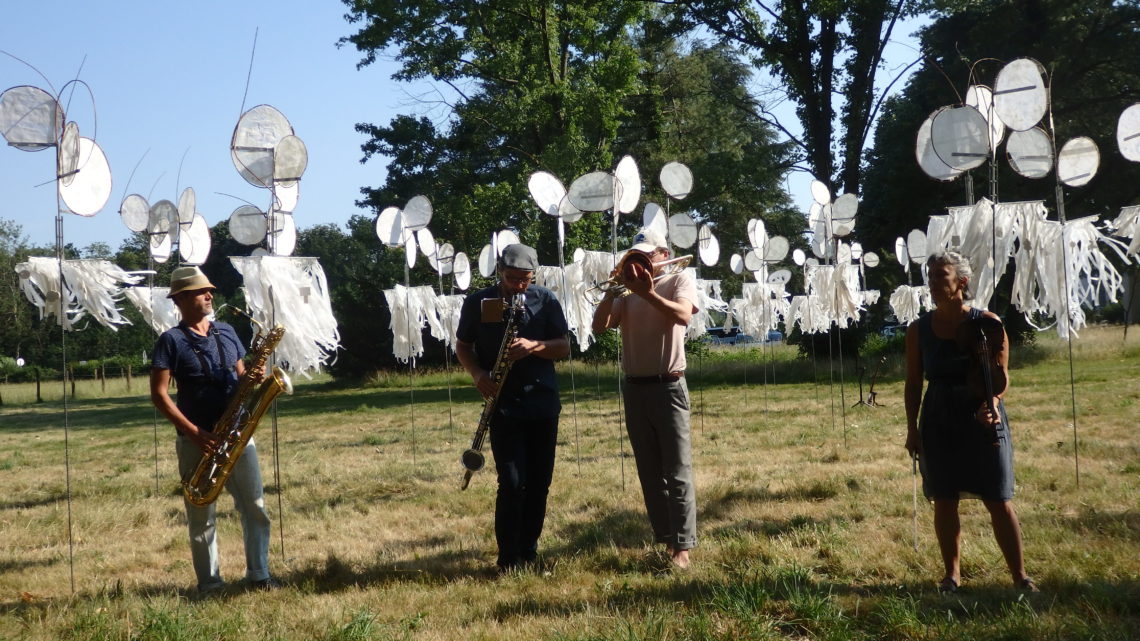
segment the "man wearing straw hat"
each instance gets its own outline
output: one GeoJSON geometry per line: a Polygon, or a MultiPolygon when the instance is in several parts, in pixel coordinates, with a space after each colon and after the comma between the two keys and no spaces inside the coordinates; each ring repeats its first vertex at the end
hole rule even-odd
{"type": "MultiPolygon", "coordinates": [[[[211,432],[225,411],[245,369],[242,359],[246,351],[232,327],[224,322],[212,321],[214,286],[197,266],[185,266],[173,270],[169,295],[181,313],[181,323],[160,336],[154,349],[151,377],[151,398],[158,410],[176,427],[177,435],[176,446],[180,476],[185,479],[196,469],[204,451],[210,449],[218,437],[211,432]],[[169,387],[172,377],[177,387],[177,402],[170,398],[169,387]]],[[[265,504],[256,447],[251,438],[233,469],[225,487],[232,496],[241,518],[246,558],[246,577],[250,586],[257,589],[272,589],[280,586],[269,574],[268,558],[270,523],[265,504]]],[[[226,586],[221,576],[216,533],[215,503],[199,508],[184,499],[188,524],[192,558],[199,592],[205,594],[226,586]]]]}
{"type": "Polygon", "coordinates": [[[689,550],[696,545],[696,508],[691,459],[689,394],[684,376],[686,365],[684,338],[689,321],[696,310],[697,293],[694,278],[683,272],[661,276],[659,264],[670,257],[668,243],[658,231],[647,228],[638,232],[630,249],[631,258],[623,261],[622,281],[630,295],[618,298],[613,289],[609,290],[594,312],[593,327],[595,334],[618,326],[622,339],[622,364],[626,379],[623,385],[627,430],[635,458],[647,513],[657,542],[665,544],[672,563],[681,570],[689,567],[689,550]]]}
{"type": "Polygon", "coordinates": [[[484,399],[498,397],[490,427],[490,441],[499,479],[494,519],[500,574],[536,565],[538,542],[543,527],[549,487],[552,481],[560,404],[557,378],[553,361],[569,355],[568,327],[560,303],[551,290],[532,284],[539,265],[536,251],[527,245],[513,244],[504,248],[496,266],[500,281],[465,298],[456,332],[456,355],[484,399]],[[517,295],[525,297],[516,338],[506,349],[511,369],[497,387],[492,378],[507,327],[504,311],[507,301],[517,295]]]}

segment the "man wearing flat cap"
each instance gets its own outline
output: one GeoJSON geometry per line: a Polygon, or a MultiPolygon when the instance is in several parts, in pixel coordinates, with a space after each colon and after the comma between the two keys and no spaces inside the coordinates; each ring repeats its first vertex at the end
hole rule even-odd
{"type": "Polygon", "coordinates": [[[497,264],[498,282],[465,298],[456,332],[456,355],[484,399],[499,395],[490,427],[490,440],[498,477],[495,522],[499,572],[506,572],[533,566],[537,561],[538,540],[543,527],[549,487],[552,479],[560,404],[558,385],[553,361],[569,355],[568,327],[561,305],[552,291],[532,284],[539,262],[534,248],[520,244],[505,246],[497,264]],[[523,296],[523,305],[517,323],[517,338],[506,348],[510,369],[498,388],[491,378],[507,328],[506,310],[515,296],[523,296]]]}
{"type": "Polygon", "coordinates": [[[595,311],[592,327],[596,334],[615,327],[620,328],[622,340],[622,365],[626,378],[623,390],[627,431],[634,454],[646,509],[657,542],[665,544],[673,565],[683,569],[689,566],[689,550],[696,545],[696,509],[691,456],[690,425],[690,399],[684,375],[686,367],[684,340],[687,326],[696,310],[697,293],[694,279],[685,272],[662,275],[659,265],[671,255],[667,242],[659,232],[647,228],[638,232],[624,262],[621,277],[630,295],[618,298],[609,290],[595,311]]]}
{"type": "MultiPolygon", "coordinates": [[[[242,359],[247,352],[232,327],[224,322],[212,321],[214,286],[198,267],[188,266],[174,269],[169,295],[181,313],[181,323],[160,335],[154,349],[151,374],[151,399],[155,406],[174,426],[177,432],[176,447],[180,476],[186,478],[193,473],[206,450],[210,450],[218,437],[211,431],[225,411],[245,369],[242,359]],[[171,378],[177,385],[177,401],[170,399],[169,388],[171,378]]],[[[251,438],[233,468],[225,487],[232,496],[241,518],[246,559],[246,578],[251,588],[272,589],[280,585],[269,575],[268,556],[270,536],[270,521],[265,506],[256,446],[251,438]]],[[[221,576],[216,533],[216,502],[199,508],[184,499],[194,568],[199,592],[205,594],[222,588],[225,584],[221,576]]]]}

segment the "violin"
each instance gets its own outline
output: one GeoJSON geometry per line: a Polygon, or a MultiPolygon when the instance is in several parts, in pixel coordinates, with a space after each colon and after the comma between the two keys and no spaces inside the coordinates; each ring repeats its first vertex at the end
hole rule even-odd
{"type": "Polygon", "coordinates": [[[969,357],[969,364],[966,371],[966,383],[968,388],[975,397],[983,399],[990,413],[991,419],[989,424],[981,426],[992,433],[994,446],[1000,444],[996,428],[1000,425],[1001,420],[994,400],[995,394],[1004,391],[1008,384],[1005,368],[1001,365],[1003,352],[1006,344],[1004,326],[1000,319],[989,316],[982,316],[975,319],[968,319],[962,322],[957,330],[956,341],[959,349],[969,357]]]}

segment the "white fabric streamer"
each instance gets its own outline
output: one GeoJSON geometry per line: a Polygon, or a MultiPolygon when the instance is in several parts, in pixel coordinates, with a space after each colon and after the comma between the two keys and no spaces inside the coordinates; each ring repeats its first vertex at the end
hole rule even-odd
{"type": "Polygon", "coordinates": [[[1108,224],[1109,230],[1116,236],[1129,239],[1130,243],[1127,249],[1127,254],[1131,256],[1140,256],[1140,219],[1140,204],[1122,208],[1121,212],[1115,220],[1108,224]]]}
{"type": "Polygon", "coordinates": [[[694,340],[704,336],[709,326],[713,324],[710,312],[725,313],[728,309],[728,305],[721,297],[721,282],[717,280],[704,280],[697,278],[695,269],[687,267],[686,271],[695,279],[698,301],[693,301],[698,308],[697,313],[693,315],[686,330],[686,337],[690,340],[694,340]]]}
{"type": "Polygon", "coordinates": [[[456,295],[438,295],[435,299],[435,310],[440,324],[445,331],[443,337],[436,336],[436,338],[444,341],[446,346],[454,351],[456,338],[456,329],[458,325],[461,310],[465,295],[458,294],[456,295]]]}
{"type": "Polygon", "coordinates": [[[180,320],[180,315],[178,310],[171,299],[167,298],[169,287],[157,287],[137,286],[125,288],[125,296],[141,313],[145,322],[159,334],[177,325],[180,320]]]}
{"type": "Polygon", "coordinates": [[[933,305],[928,286],[923,285],[917,286],[901,285],[890,295],[889,304],[895,316],[900,324],[908,324],[916,320],[923,311],[933,309],[933,305]]]}
{"type": "Polygon", "coordinates": [[[17,264],[15,270],[20,277],[20,287],[26,298],[39,309],[41,319],[54,316],[60,326],[69,331],[77,329],[76,324],[85,316],[89,315],[98,323],[113,330],[130,323],[122,314],[117,304],[123,297],[124,285],[132,285],[141,280],[140,276],[129,273],[108,261],[98,259],[64,260],[62,266],[64,292],[60,292],[60,263],[56,258],[30,257],[27,262],[17,264]],[[59,302],[63,300],[63,314],[61,319],[59,302]]]}
{"type": "Polygon", "coordinates": [[[391,313],[390,328],[393,334],[393,355],[402,362],[410,362],[414,365],[415,358],[423,355],[423,340],[422,329],[426,326],[431,326],[434,333],[439,325],[434,289],[427,286],[407,287],[397,284],[394,288],[383,292],[391,313]]]}
{"type": "Polygon", "coordinates": [[[339,333],[336,320],[332,313],[329,292],[324,272],[316,258],[306,257],[263,256],[259,257],[231,257],[230,261],[243,278],[243,287],[251,316],[268,329],[278,323],[286,328],[286,334],[275,351],[275,358],[288,365],[289,370],[311,378],[310,372],[316,372],[332,358],[339,346],[339,333]]]}

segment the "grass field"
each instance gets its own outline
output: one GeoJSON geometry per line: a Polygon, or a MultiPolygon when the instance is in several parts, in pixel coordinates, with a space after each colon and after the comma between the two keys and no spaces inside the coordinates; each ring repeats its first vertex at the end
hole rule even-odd
{"type": "Polygon", "coordinates": [[[1045,334],[1033,348],[1014,350],[1009,402],[1027,566],[1044,591],[1030,596],[1013,591],[980,503],[963,502],[963,590],[949,598],[933,589],[941,574],[928,505],[919,500],[916,552],[911,467],[904,451],[901,358],[887,359],[876,387],[878,407],[851,407],[860,397],[853,362],[844,363],[847,384],[838,386],[839,367],[796,360],[792,348],[716,351],[690,362],[700,542],[688,572],[673,571],[651,537],[621,424],[614,368],[583,365],[562,366],[564,406],[557,463],[542,551],[547,571],[495,577],[493,529],[494,474],[485,470],[461,493],[458,455],[469,443],[480,406],[465,376],[403,371],[360,386],[300,380],[295,396],[280,401],[275,449],[273,421],[263,420],[257,439],[274,522],[273,571],[287,586],[270,594],[244,591],[240,526],[227,496],[219,500],[223,572],[233,586],[208,600],[196,597],[174,460],[172,427],[158,424],[138,378],[129,393],[121,382],[81,384],[69,404],[66,469],[61,384],[45,384],[46,403],[35,404],[34,385],[0,385],[0,639],[360,639],[656,639],[1140,639],[1140,456],[1135,417],[1140,390],[1140,332],[1090,327],[1073,345],[1079,448],[1074,458],[1068,346],[1045,334]]]}

